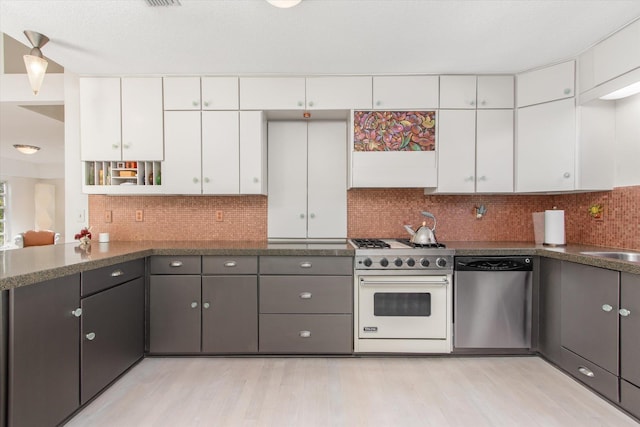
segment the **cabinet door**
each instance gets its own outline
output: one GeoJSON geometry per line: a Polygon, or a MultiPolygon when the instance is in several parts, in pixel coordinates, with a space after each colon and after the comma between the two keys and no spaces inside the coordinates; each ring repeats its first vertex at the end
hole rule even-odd
{"type": "Polygon", "coordinates": [[[239,158],[240,154],[239,139],[239,116],[237,111],[203,111],[202,117],[202,194],[239,194],[239,158]]]}
{"type": "Polygon", "coordinates": [[[308,180],[307,184],[308,224],[307,238],[338,238],[345,239],[347,235],[347,128],[345,122],[308,122],[308,180]]]}
{"type": "Polygon", "coordinates": [[[575,61],[569,61],[563,63],[536,70],[530,71],[517,75],[517,106],[522,107],[566,98],[574,96],[575,92],[574,86],[575,76],[575,61]]]}
{"type": "Polygon", "coordinates": [[[106,78],[79,78],[80,116],[81,160],[101,160],[105,161],[121,159],[121,118],[120,95],[120,78],[110,77],[106,78]]]}
{"type": "Polygon", "coordinates": [[[238,77],[202,77],[201,83],[202,89],[202,110],[237,110],[239,107],[238,82],[238,77]]]}
{"type": "Polygon", "coordinates": [[[240,194],[267,194],[267,132],[266,123],[263,111],[240,111],[240,131],[239,135],[240,141],[240,194]]]}
{"type": "Polygon", "coordinates": [[[439,90],[439,80],[438,76],[375,76],[373,79],[373,108],[377,109],[392,110],[410,110],[433,109],[438,108],[439,90]]]}
{"type": "Polygon", "coordinates": [[[513,110],[477,110],[476,137],[476,192],[503,193],[513,192],[514,184],[513,162],[514,144],[514,115],[513,110]]]}
{"type": "Polygon", "coordinates": [[[640,31],[640,21],[636,21],[595,46],[593,49],[594,79],[594,86],[619,76],[640,66],[640,31]]]}
{"type": "Polygon", "coordinates": [[[518,109],[517,116],[516,175],[516,192],[565,191],[574,189],[575,129],[575,113],[574,98],[518,109]]]}
{"type": "Polygon", "coordinates": [[[510,109],[514,107],[514,76],[508,75],[503,76],[478,76],[477,81],[477,108],[482,109],[491,109],[495,108],[504,109],[510,109]]]}
{"type": "Polygon", "coordinates": [[[164,110],[200,110],[201,106],[200,93],[200,77],[165,77],[163,80],[164,110]]]}
{"type": "Polygon", "coordinates": [[[538,348],[542,355],[554,363],[560,365],[562,356],[560,330],[561,331],[561,271],[562,261],[540,257],[540,264],[539,317],[539,333],[538,348]]]}
{"type": "Polygon", "coordinates": [[[640,275],[634,275],[627,273],[621,273],[621,286],[620,325],[621,369],[620,376],[626,380],[640,387],[640,361],[638,357],[640,354],[640,275]]]}
{"type": "Polygon", "coordinates": [[[240,108],[243,110],[301,110],[305,108],[305,78],[281,77],[247,77],[245,78],[240,78],[240,108]]]}
{"type": "Polygon", "coordinates": [[[126,283],[83,299],[81,303],[82,311],[82,327],[81,404],[84,404],[131,366],[144,356],[144,278],[138,278],[126,283]]]}
{"type": "Polygon", "coordinates": [[[258,349],[258,297],[257,276],[203,276],[202,281],[202,351],[209,353],[255,353],[258,349]]]}
{"type": "Polygon", "coordinates": [[[440,76],[440,108],[459,109],[476,109],[476,76],[440,76]]]}
{"type": "Polygon", "coordinates": [[[357,77],[310,77],[306,78],[306,104],[308,109],[313,110],[348,109],[369,109],[372,105],[372,86],[371,77],[359,76],[357,77]]]}
{"type": "Polygon", "coordinates": [[[618,301],[619,273],[615,271],[568,262],[564,262],[562,266],[561,313],[561,342],[562,346],[616,375],[618,371],[618,301]]]}
{"type": "Polygon", "coordinates": [[[9,354],[8,425],[17,427],[30,426],[52,426],[57,425],[79,407],[80,343],[79,345],[80,318],[73,316],[72,311],[80,307],[80,274],[68,276],[10,290],[9,297],[10,326],[9,335],[9,354]]]}
{"type": "Polygon", "coordinates": [[[184,275],[160,276],[152,275],[150,279],[150,306],[149,310],[150,326],[149,349],[151,353],[199,353],[201,348],[201,276],[184,275]]]}
{"type": "Polygon", "coordinates": [[[166,159],[162,165],[162,182],[163,192],[167,194],[201,194],[202,190],[201,183],[201,113],[197,111],[166,111],[165,116],[165,145],[166,159]]]}
{"type": "Polygon", "coordinates": [[[268,122],[268,179],[270,188],[268,200],[268,238],[307,238],[307,122],[268,122]]]}
{"type": "Polygon", "coordinates": [[[135,160],[160,161],[164,159],[163,144],[163,123],[162,78],[122,78],[122,137],[123,145],[122,160],[135,160]]]}
{"type": "Polygon", "coordinates": [[[440,110],[438,137],[438,192],[474,193],[475,188],[475,162],[476,110],[440,110]]]}

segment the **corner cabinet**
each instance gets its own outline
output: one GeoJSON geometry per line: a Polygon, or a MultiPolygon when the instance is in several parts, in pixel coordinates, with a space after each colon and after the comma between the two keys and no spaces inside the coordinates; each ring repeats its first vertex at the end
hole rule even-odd
{"type": "Polygon", "coordinates": [[[621,273],[621,283],[620,308],[618,312],[620,316],[620,401],[622,406],[637,417],[640,417],[640,361],[638,357],[640,353],[640,276],[627,273],[621,273]]]}

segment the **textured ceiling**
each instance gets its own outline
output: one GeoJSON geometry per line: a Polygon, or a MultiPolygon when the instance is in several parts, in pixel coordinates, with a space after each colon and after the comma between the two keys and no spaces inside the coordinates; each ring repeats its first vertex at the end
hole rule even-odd
{"type": "Polygon", "coordinates": [[[181,0],[179,7],[150,7],[145,0],[0,0],[0,30],[25,43],[23,30],[30,29],[46,34],[52,40],[42,51],[68,70],[82,74],[315,74],[438,73],[513,73],[572,57],[626,24],[640,16],[640,0],[465,0],[303,0],[300,5],[290,9],[277,9],[263,0],[181,0]]]}

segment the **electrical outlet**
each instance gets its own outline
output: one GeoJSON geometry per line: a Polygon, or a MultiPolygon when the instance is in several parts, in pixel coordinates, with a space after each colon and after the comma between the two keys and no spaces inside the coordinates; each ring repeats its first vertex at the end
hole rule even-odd
{"type": "Polygon", "coordinates": [[[224,220],[223,211],[218,210],[215,214],[215,220],[218,222],[222,222],[224,220]]]}
{"type": "Polygon", "coordinates": [[[143,210],[136,210],[135,217],[135,221],[138,222],[142,222],[144,217],[143,216],[143,210]]]}
{"type": "Polygon", "coordinates": [[[110,210],[106,210],[105,213],[104,218],[104,222],[107,223],[111,223],[112,221],[112,211],[110,210]]]}
{"type": "Polygon", "coordinates": [[[77,209],[76,212],[76,221],[79,223],[84,223],[85,221],[85,210],[83,209],[77,209]]]}

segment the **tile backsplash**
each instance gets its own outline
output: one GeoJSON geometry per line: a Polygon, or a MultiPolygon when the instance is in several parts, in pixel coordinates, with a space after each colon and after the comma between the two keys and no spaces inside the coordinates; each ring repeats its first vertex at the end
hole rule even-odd
{"type": "MultiPolygon", "coordinates": [[[[425,195],[422,189],[353,189],[348,191],[348,237],[403,237],[408,235],[402,225],[406,223],[416,227],[424,220],[433,225],[419,213],[425,209],[437,217],[436,236],[441,241],[507,241],[534,242],[532,213],[555,207],[565,210],[566,243],[583,244],[640,250],[640,186],[616,188],[612,191],[556,195],[425,195]],[[604,207],[602,219],[593,219],[587,209],[593,204],[600,204],[604,207]],[[483,204],[488,210],[482,219],[476,219],[475,208],[483,204]]],[[[93,233],[110,232],[112,240],[267,240],[267,196],[117,196],[89,195],[89,217],[93,233]],[[143,210],[143,222],[135,222],[136,210],[143,210]],[[112,211],[112,223],[105,222],[105,211],[112,211]],[[216,212],[222,212],[222,221],[216,221],[216,212]]]]}

